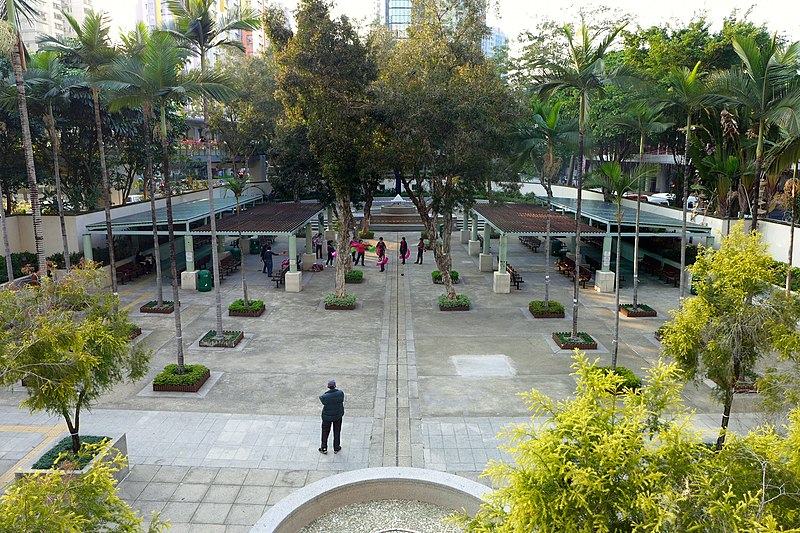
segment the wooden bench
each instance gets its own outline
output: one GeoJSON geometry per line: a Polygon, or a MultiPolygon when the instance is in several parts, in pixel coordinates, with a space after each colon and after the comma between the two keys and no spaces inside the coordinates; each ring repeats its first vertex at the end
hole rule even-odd
{"type": "Polygon", "coordinates": [[[122,284],[146,273],[145,267],[134,262],[130,262],[122,265],[117,265],[116,271],[117,281],[122,284]]]}
{"type": "Polygon", "coordinates": [[[564,256],[556,261],[555,265],[558,269],[561,274],[569,276],[575,269],[575,264],[574,260],[568,257],[564,256]]]}
{"type": "Polygon", "coordinates": [[[224,271],[228,274],[230,274],[238,269],[241,265],[241,259],[237,259],[234,255],[230,255],[220,261],[220,272],[224,271]]]}
{"type": "Polygon", "coordinates": [[[542,245],[542,241],[536,237],[530,236],[520,236],[519,239],[522,244],[530,249],[535,253],[538,252],[538,248],[542,245]]]}
{"type": "Polygon", "coordinates": [[[654,275],[660,277],[662,272],[662,266],[660,261],[653,257],[645,255],[640,262],[640,266],[645,273],[654,275]]]}
{"type": "Polygon", "coordinates": [[[659,278],[668,283],[672,283],[674,287],[678,287],[680,279],[681,271],[677,268],[670,265],[665,264],[662,269],[659,278]]]}
{"type": "Polygon", "coordinates": [[[511,265],[507,263],[506,266],[506,271],[510,276],[510,283],[515,285],[518,290],[522,289],[520,285],[525,282],[524,281],[520,273],[514,269],[511,265]]]}
{"type": "Polygon", "coordinates": [[[285,278],[286,274],[289,270],[289,267],[279,269],[281,270],[274,272],[271,278],[276,284],[276,289],[283,284],[285,285],[285,278]]]}
{"type": "MultiPolygon", "coordinates": [[[[585,267],[580,266],[579,272],[579,276],[578,281],[582,288],[586,288],[586,283],[592,279],[592,271],[585,267]]],[[[572,281],[575,281],[575,271],[574,269],[568,273],[569,276],[572,281]]]]}

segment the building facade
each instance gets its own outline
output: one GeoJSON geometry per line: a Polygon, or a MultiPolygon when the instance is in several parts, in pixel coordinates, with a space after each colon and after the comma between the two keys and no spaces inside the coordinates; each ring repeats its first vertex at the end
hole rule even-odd
{"type": "Polygon", "coordinates": [[[87,13],[92,11],[92,0],[48,0],[34,4],[39,14],[33,21],[27,21],[24,17],[20,17],[20,25],[22,40],[29,51],[34,52],[38,50],[37,39],[44,35],[48,35],[62,38],[76,36],[62,12],[66,12],[75,18],[78,24],[82,24],[87,13]]]}

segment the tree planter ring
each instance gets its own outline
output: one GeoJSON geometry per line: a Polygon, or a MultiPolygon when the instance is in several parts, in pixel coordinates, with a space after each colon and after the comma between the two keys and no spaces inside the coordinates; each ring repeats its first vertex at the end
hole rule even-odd
{"type": "MultiPolygon", "coordinates": [[[[438,280],[440,281],[434,280],[433,279],[433,283],[439,285],[443,285],[445,284],[443,280],[438,280]]],[[[462,278],[458,278],[458,279],[452,281],[453,284],[459,284],[461,279],[462,278]]]]}
{"type": "Polygon", "coordinates": [[[352,279],[352,280],[345,278],[345,283],[348,284],[360,284],[364,282],[364,278],[356,279],[352,279]]]}
{"type": "MultiPolygon", "coordinates": [[[[213,338],[207,339],[208,334],[202,339],[198,343],[200,347],[231,348],[232,348],[238,345],[244,337],[244,333],[241,331],[223,331],[224,339],[220,340],[214,340],[213,338]]],[[[208,333],[214,333],[213,330],[208,333]]]]}
{"type": "Polygon", "coordinates": [[[621,304],[619,307],[619,312],[623,315],[630,318],[637,318],[656,317],[658,313],[653,309],[648,306],[639,305],[638,309],[634,310],[631,305],[625,305],[621,304]]]}
{"type": "Polygon", "coordinates": [[[597,342],[582,342],[562,341],[560,337],[556,333],[552,333],[552,337],[554,341],[559,347],[560,349],[567,350],[572,350],[576,349],[583,350],[597,350],[597,342]]]}
{"type": "Polygon", "coordinates": [[[229,316],[234,317],[257,317],[262,316],[266,309],[267,308],[263,307],[257,311],[243,310],[229,310],[229,316]]]}
{"type": "Polygon", "coordinates": [[[547,319],[548,318],[565,318],[565,315],[564,311],[558,312],[537,312],[529,308],[530,314],[535,318],[547,319]]]}
{"type": "Polygon", "coordinates": [[[440,311],[468,311],[470,310],[470,306],[461,306],[447,307],[439,306],[440,311]]]}
{"type": "Polygon", "coordinates": [[[328,310],[354,310],[356,309],[356,305],[345,305],[329,304],[325,304],[325,309],[328,310]]]}
{"type": "Polygon", "coordinates": [[[174,303],[170,303],[169,305],[165,305],[161,307],[156,307],[156,301],[152,301],[140,307],[139,311],[142,313],[169,314],[174,313],[174,303]]]}
{"type": "MultiPolygon", "coordinates": [[[[102,461],[109,462],[114,458],[116,449],[123,456],[127,458],[128,454],[126,434],[124,433],[115,437],[110,437],[107,446],[108,453],[102,461]]],[[[20,479],[30,475],[47,475],[51,470],[32,469],[32,467],[39,458],[35,457],[28,461],[27,465],[14,473],[15,479],[20,479]]],[[[96,455],[86,466],[79,470],[71,470],[61,471],[71,475],[81,476],[88,472],[92,465],[98,461],[98,457],[96,455]]],[[[129,471],[129,464],[112,473],[112,476],[119,482],[123,480],[127,475],[129,471]]]]}
{"type": "Polygon", "coordinates": [[[142,334],[142,328],[137,326],[131,330],[129,338],[130,340],[134,340],[142,334]]]}
{"type": "Polygon", "coordinates": [[[167,384],[159,385],[153,384],[153,391],[158,392],[183,392],[196,393],[205,383],[210,377],[210,370],[207,370],[205,374],[201,377],[199,381],[193,384],[187,385],[171,385],[167,384]]]}

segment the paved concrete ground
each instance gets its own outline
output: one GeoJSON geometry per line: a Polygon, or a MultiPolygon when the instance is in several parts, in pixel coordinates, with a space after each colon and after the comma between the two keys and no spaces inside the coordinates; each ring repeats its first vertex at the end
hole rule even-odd
{"type": "MultiPolygon", "coordinates": [[[[82,434],[126,432],[132,470],[119,487],[124,498],[147,516],[154,510],[173,523],[172,531],[248,531],[266,509],[293,490],[336,472],[376,466],[415,466],[447,471],[477,480],[488,459],[504,458],[496,436],[503,424],[528,420],[526,406],[516,393],[535,388],[559,400],[574,392],[570,353],[556,349],[549,333],[572,328],[569,315],[565,320],[533,320],[527,312],[527,302],[543,297],[544,256],[509,240],[509,260],[526,280],[521,289],[507,294],[493,294],[491,274],[477,272],[477,258],[467,256],[466,246],[453,239],[453,266],[462,275],[457,290],[470,296],[475,306],[470,312],[440,312],[435,305],[442,288],[431,283],[430,272],[436,268],[430,253],[422,265],[398,265],[395,251],[401,234],[414,244],[417,233],[384,233],[391,257],[387,273],[381,273],[368,256],[364,284],[347,286],[358,299],[358,308],[351,312],[323,310],[322,297],[333,290],[334,270],[304,274],[303,292],[291,294],[277,288],[262,274],[258,256],[245,255],[250,296],[265,300],[268,312],[259,318],[224,318],[225,329],[244,329],[245,341],[234,350],[199,348],[195,342],[214,325],[213,293],[182,292],[186,362],[209,365],[215,380],[198,394],[181,396],[152,394],[149,383],[163,365],[174,362],[174,317],[130,314],[145,332],[142,341],[154,350],[151,372],[140,382],[118,386],[82,418],[82,434]],[[332,377],[347,394],[342,453],[319,455],[319,395],[332,377]]],[[[43,414],[31,415],[17,408],[26,391],[19,387],[0,392],[0,473],[4,482],[22,459],[48,446],[63,429],[63,421],[43,414]]],[[[647,275],[640,284],[640,300],[659,311],[656,319],[622,319],[619,362],[639,373],[659,358],[660,346],[652,334],[677,304],[679,291],[647,275]]],[[[613,295],[581,290],[580,328],[598,338],[601,348],[592,354],[608,365],[613,329],[613,295]]],[[[683,393],[687,404],[696,410],[696,425],[713,436],[721,412],[705,384],[689,384],[683,393]]],[[[153,297],[154,284],[151,276],[120,287],[123,304],[134,310],[153,297]]],[[[736,396],[732,428],[745,429],[758,421],[753,396],[736,396]]],[[[567,304],[572,301],[571,281],[553,272],[550,297],[567,304]]],[[[223,306],[241,296],[240,276],[234,275],[221,282],[223,306]]],[[[623,288],[623,301],[630,301],[631,286],[623,288]]]]}

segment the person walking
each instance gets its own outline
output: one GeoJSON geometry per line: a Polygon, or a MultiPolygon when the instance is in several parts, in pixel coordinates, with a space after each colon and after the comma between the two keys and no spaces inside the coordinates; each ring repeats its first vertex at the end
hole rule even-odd
{"type": "Polygon", "coordinates": [[[276,255],[271,249],[271,245],[266,245],[263,249],[261,253],[261,257],[263,264],[262,273],[266,273],[267,275],[271,277],[273,272],[273,256],[276,255]]]}
{"type": "Polygon", "coordinates": [[[332,427],[334,435],[333,440],[334,453],[338,453],[341,449],[341,443],[340,438],[341,432],[342,420],[344,413],[344,392],[336,388],[336,381],[331,379],[328,383],[328,390],[318,397],[323,406],[321,415],[322,419],[321,446],[318,451],[323,454],[327,454],[328,445],[328,439],[332,427]]]}
{"type": "Polygon", "coordinates": [[[408,245],[406,241],[405,237],[402,237],[401,240],[399,247],[399,251],[402,262],[402,264],[406,264],[406,259],[408,255],[408,245]]]}
{"type": "Polygon", "coordinates": [[[386,245],[382,237],[380,237],[378,242],[376,245],[376,253],[378,257],[378,263],[381,268],[381,272],[385,272],[385,267],[386,261],[383,260],[386,254],[386,245]]]}
{"type": "Polygon", "coordinates": [[[333,245],[333,241],[328,239],[327,244],[327,257],[326,266],[330,266],[333,265],[334,255],[335,251],[335,247],[333,245]]]}
{"type": "Polygon", "coordinates": [[[359,259],[361,262],[361,266],[364,266],[365,253],[367,246],[362,239],[359,239],[356,245],[356,249],[357,253],[354,265],[358,265],[359,259]]]}
{"type": "Polygon", "coordinates": [[[423,260],[423,254],[425,247],[424,239],[421,236],[417,245],[417,256],[416,260],[414,264],[422,264],[423,260]]]}
{"type": "Polygon", "coordinates": [[[357,260],[357,247],[358,241],[354,239],[352,240],[351,240],[349,245],[353,263],[355,264],[357,260]]]}

